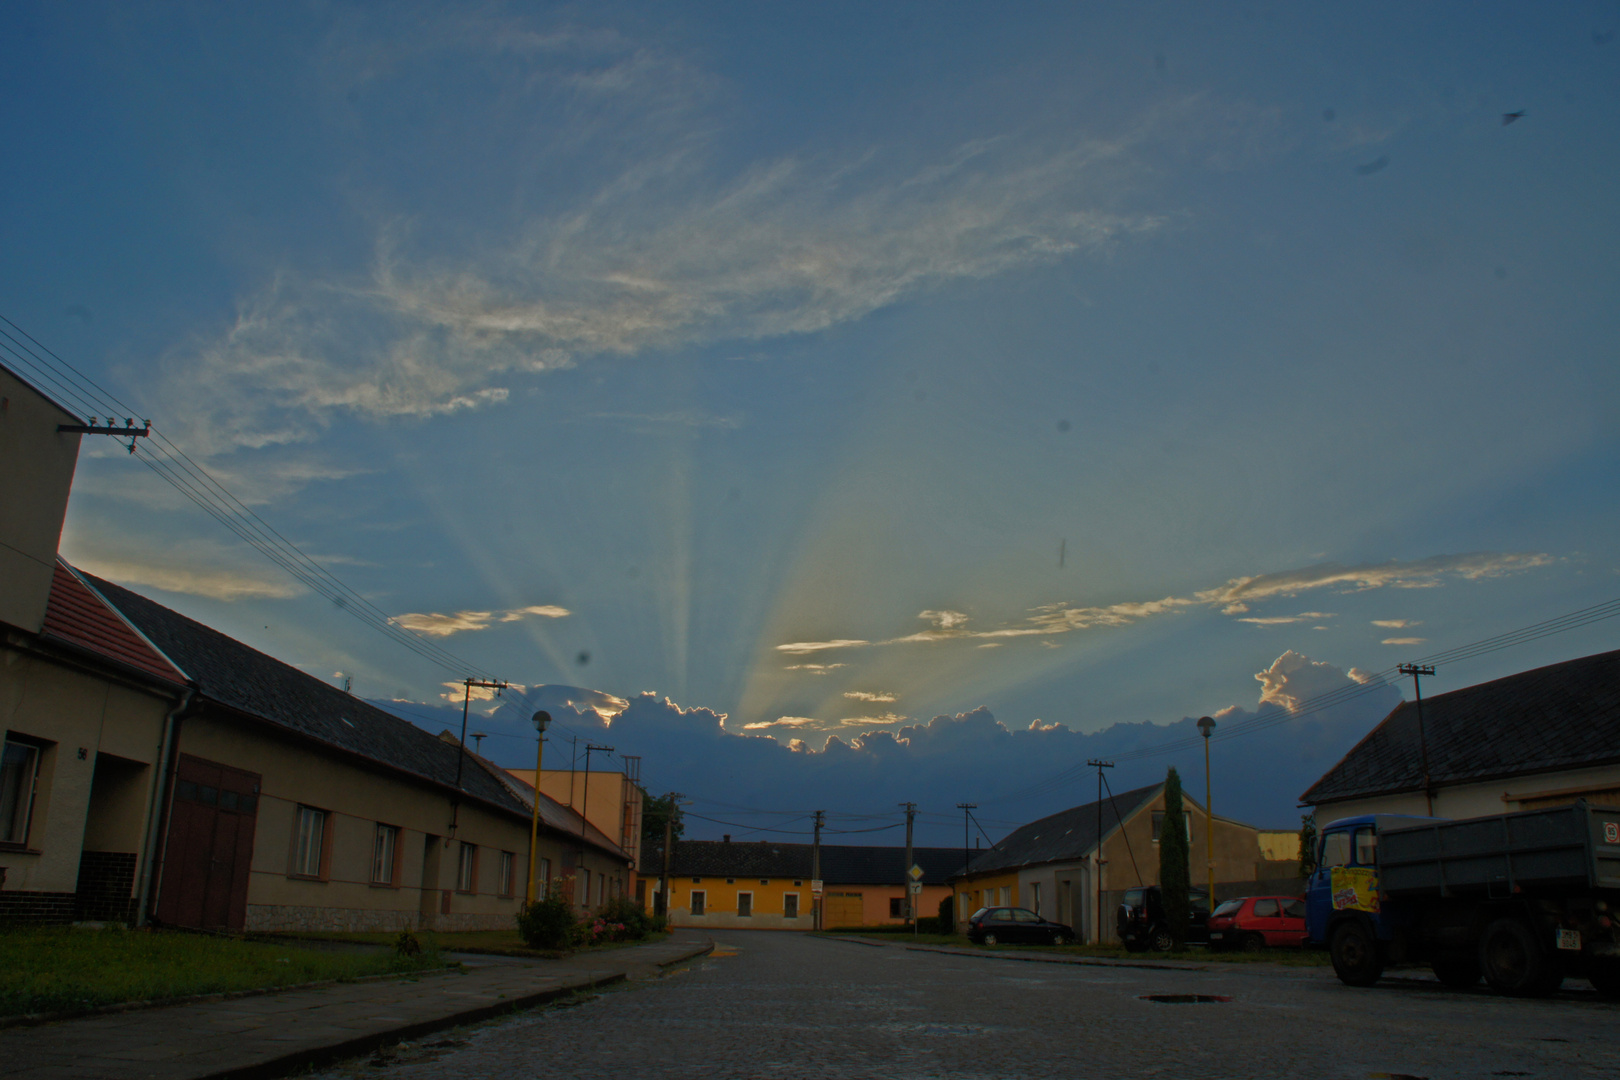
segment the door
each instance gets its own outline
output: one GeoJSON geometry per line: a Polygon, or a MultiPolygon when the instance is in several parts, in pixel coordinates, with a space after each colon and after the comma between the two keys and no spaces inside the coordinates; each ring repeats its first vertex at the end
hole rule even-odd
{"type": "Polygon", "coordinates": [[[829,929],[839,927],[863,925],[863,911],[862,894],[846,892],[840,893],[828,892],[825,897],[822,929],[829,929]]]}
{"type": "Polygon", "coordinates": [[[172,925],[214,929],[243,930],[261,779],[260,775],[188,755],[181,755],[177,768],[168,835],[164,850],[157,919],[172,925]]]}

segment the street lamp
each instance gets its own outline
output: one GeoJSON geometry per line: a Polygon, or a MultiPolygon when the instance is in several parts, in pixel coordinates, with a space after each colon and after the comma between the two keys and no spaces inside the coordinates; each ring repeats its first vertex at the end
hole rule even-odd
{"type": "Polygon", "coordinates": [[[1215,906],[1215,863],[1213,855],[1213,823],[1210,760],[1210,738],[1217,725],[1213,718],[1205,715],[1196,722],[1204,740],[1206,771],[1206,848],[1208,875],[1208,897],[1211,913],[1215,906]]]}
{"type": "Polygon", "coordinates": [[[536,900],[536,877],[537,843],[541,774],[544,734],[551,721],[549,713],[541,709],[533,714],[532,721],[537,731],[537,751],[534,781],[534,799],[531,826],[531,839],[529,851],[527,902],[533,904],[536,900]]]}

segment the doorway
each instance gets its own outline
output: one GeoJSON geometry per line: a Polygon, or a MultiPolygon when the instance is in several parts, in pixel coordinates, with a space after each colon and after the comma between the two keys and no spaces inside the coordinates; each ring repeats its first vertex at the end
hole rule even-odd
{"type": "Polygon", "coordinates": [[[247,898],[261,775],[183,754],[177,766],[156,918],[171,925],[210,929],[244,930],[247,898]]]}

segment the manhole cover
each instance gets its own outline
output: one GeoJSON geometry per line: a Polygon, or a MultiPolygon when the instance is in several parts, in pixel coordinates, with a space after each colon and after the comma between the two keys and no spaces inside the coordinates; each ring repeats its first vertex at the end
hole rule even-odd
{"type": "Polygon", "coordinates": [[[1200,994],[1152,994],[1141,996],[1141,1000],[1146,1000],[1161,1003],[1179,1004],[1196,1003],[1223,1003],[1232,1001],[1231,996],[1200,994]]]}

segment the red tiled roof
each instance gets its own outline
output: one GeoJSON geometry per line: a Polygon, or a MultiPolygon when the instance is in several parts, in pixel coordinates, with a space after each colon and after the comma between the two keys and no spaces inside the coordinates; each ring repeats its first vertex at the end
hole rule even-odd
{"type": "Polygon", "coordinates": [[[186,678],[87,587],[59,560],[56,565],[42,634],[98,654],[121,664],[170,683],[185,685],[186,678]]]}

